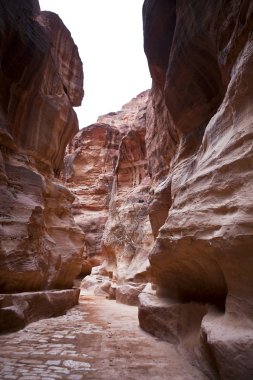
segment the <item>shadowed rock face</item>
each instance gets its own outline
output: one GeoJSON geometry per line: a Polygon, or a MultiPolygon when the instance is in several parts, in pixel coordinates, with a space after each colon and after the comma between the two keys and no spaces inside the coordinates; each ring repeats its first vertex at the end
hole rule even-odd
{"type": "MultiPolygon", "coordinates": [[[[246,348],[253,342],[252,329],[253,304],[252,259],[253,236],[252,199],[253,176],[252,171],[252,120],[253,110],[252,93],[253,41],[252,37],[253,19],[253,3],[249,1],[217,1],[213,2],[189,1],[160,1],[145,0],[143,9],[145,50],[153,80],[153,84],[147,112],[147,123],[146,146],[150,172],[154,181],[154,187],[150,210],[150,217],[153,231],[157,238],[150,256],[152,278],[157,287],[157,293],[178,302],[199,302],[218,306],[220,312],[213,317],[208,313],[198,326],[206,345],[210,345],[216,375],[226,379],[249,379],[253,375],[252,360],[246,348]],[[235,361],[231,365],[231,356],[235,361]]],[[[142,306],[140,316],[144,328],[150,330],[148,324],[154,322],[141,314],[149,309],[142,306]]]]}
{"type": "Polygon", "coordinates": [[[83,79],[82,66],[77,49],[69,32],[57,15],[49,12],[40,12],[39,1],[26,1],[2,0],[0,6],[0,82],[1,86],[0,103],[0,202],[1,206],[0,217],[0,292],[32,291],[46,289],[71,287],[74,279],[79,273],[81,269],[83,245],[83,234],[75,223],[71,214],[71,204],[75,198],[55,177],[59,171],[67,143],[78,130],[78,123],[73,107],[80,105],[83,95],[83,79]]]}
{"type": "Polygon", "coordinates": [[[2,90],[1,105],[1,137],[9,147],[18,146],[18,150],[30,155],[57,171],[61,165],[66,145],[72,136],[78,131],[78,124],[76,115],[72,107],[80,105],[83,95],[82,84],[83,80],[82,67],[77,48],[74,44],[70,34],[58,16],[50,12],[38,12],[38,2],[21,1],[18,6],[14,1],[2,1],[1,6],[1,14],[4,15],[1,25],[1,86],[2,90]]]}

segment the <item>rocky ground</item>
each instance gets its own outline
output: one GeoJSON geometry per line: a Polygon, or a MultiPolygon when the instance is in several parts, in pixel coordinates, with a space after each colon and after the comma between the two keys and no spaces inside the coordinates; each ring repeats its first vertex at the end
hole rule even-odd
{"type": "Polygon", "coordinates": [[[0,336],[0,376],[2,380],[8,379],[31,380],[45,380],[68,379],[74,380],[89,379],[97,380],[101,379],[154,380],[170,379],[175,380],[193,379],[206,380],[205,376],[183,358],[171,344],[163,342],[139,329],[136,307],[119,304],[101,297],[82,296],[79,305],[63,316],[55,318],[42,320],[31,324],[21,331],[0,336]]]}

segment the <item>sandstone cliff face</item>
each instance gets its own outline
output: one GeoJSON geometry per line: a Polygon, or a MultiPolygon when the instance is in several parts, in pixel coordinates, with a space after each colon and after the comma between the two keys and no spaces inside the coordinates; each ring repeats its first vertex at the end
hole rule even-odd
{"type": "Polygon", "coordinates": [[[66,151],[64,170],[62,176],[67,186],[76,197],[72,208],[74,217],[76,222],[81,228],[85,234],[85,259],[83,271],[85,273],[89,267],[101,264],[102,260],[101,243],[102,236],[108,216],[108,211],[112,188],[114,170],[117,160],[118,150],[121,139],[124,133],[124,128],[122,131],[116,127],[105,123],[97,123],[83,129],[77,134],[69,145],[66,151]]]}
{"type": "Polygon", "coordinates": [[[0,289],[1,293],[72,287],[73,279],[80,273],[83,245],[83,234],[75,223],[71,214],[71,207],[74,197],[55,177],[61,166],[66,145],[78,129],[77,117],[72,107],[80,105],[83,95],[82,83],[83,79],[82,66],[78,53],[70,34],[58,16],[49,12],[40,12],[38,1],[32,0],[26,1],[1,1],[0,8],[1,21],[0,28],[0,57],[1,61],[0,78],[1,87],[0,108],[0,201],[1,205],[0,244],[0,289]]]}
{"type": "Polygon", "coordinates": [[[251,345],[253,341],[252,326],[253,317],[252,268],[253,226],[251,193],[253,184],[252,163],[252,117],[253,111],[252,93],[253,41],[252,37],[253,19],[253,3],[249,1],[218,1],[214,2],[145,0],[143,9],[144,21],[144,42],[153,84],[147,112],[147,125],[146,144],[149,167],[153,180],[153,198],[150,209],[150,215],[153,231],[157,238],[150,256],[152,281],[156,286],[156,294],[165,297],[160,301],[149,288],[141,297],[140,324],[149,331],[172,341],[189,342],[189,336],[201,334],[200,345],[206,347],[210,355],[205,357],[211,368],[209,375],[214,378],[231,379],[250,379],[253,374],[251,345]],[[192,313],[196,314],[195,324],[189,322],[189,328],[185,330],[185,324],[176,326],[175,315],[180,321],[192,319],[192,313]],[[211,312],[207,305],[216,305],[216,311],[211,312]]]}
{"type": "MultiPolygon", "coordinates": [[[[65,164],[62,177],[68,187],[75,195],[76,199],[73,205],[74,218],[85,234],[85,241],[86,251],[83,269],[85,275],[91,267],[104,263],[100,273],[109,275],[114,283],[118,284],[117,290],[119,294],[119,285],[131,282],[137,281],[138,290],[144,279],[147,263],[147,249],[151,236],[151,231],[147,211],[148,207],[149,183],[147,167],[145,142],[146,108],[148,91],[142,93],[122,107],[121,111],[107,114],[99,117],[96,123],[80,131],[68,146],[65,157],[65,164]]],[[[131,289],[135,304],[137,300],[136,291],[131,289]]],[[[86,284],[90,284],[90,279],[85,279],[86,284]]]]}
{"type": "Polygon", "coordinates": [[[109,213],[109,218],[104,231],[103,240],[103,252],[106,259],[103,267],[111,274],[112,279],[116,284],[116,300],[120,302],[132,304],[137,304],[138,300],[137,296],[144,286],[147,281],[147,269],[148,263],[147,256],[150,247],[153,241],[153,237],[148,215],[148,207],[150,184],[150,179],[147,168],[145,139],[146,127],[146,104],[149,91],[140,94],[137,98],[141,103],[133,121],[129,126],[129,130],[122,139],[119,148],[117,164],[115,170],[109,213]]]}

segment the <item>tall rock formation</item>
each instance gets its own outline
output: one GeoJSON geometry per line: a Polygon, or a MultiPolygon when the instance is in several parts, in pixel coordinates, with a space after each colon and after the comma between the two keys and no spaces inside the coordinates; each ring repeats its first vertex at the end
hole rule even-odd
{"type": "Polygon", "coordinates": [[[108,211],[112,188],[114,168],[117,161],[118,150],[121,139],[124,134],[124,129],[121,130],[112,125],[98,122],[87,127],[78,132],[67,148],[64,163],[65,163],[62,178],[66,185],[75,196],[75,201],[73,204],[72,209],[75,220],[85,234],[85,252],[83,266],[83,274],[90,272],[92,266],[96,266],[102,263],[101,241],[104,229],[108,216],[108,211]]]}
{"type": "MultiPolygon", "coordinates": [[[[82,66],[77,49],[69,32],[56,14],[40,11],[38,0],[2,0],[0,4],[0,58],[1,62],[0,71],[1,94],[0,99],[0,202],[1,206],[0,241],[0,293],[38,291],[49,289],[62,289],[72,287],[73,279],[80,273],[83,247],[83,233],[75,223],[71,214],[71,207],[74,197],[56,178],[61,166],[66,145],[78,130],[78,122],[73,107],[81,104],[83,93],[83,77],[82,66]]],[[[18,327],[18,323],[23,324],[27,320],[32,320],[32,313],[28,318],[29,304],[29,296],[20,308],[21,302],[12,303],[10,296],[1,295],[0,317],[2,327],[6,322],[12,327],[18,327]],[[18,314],[19,322],[14,321],[18,314]]],[[[75,296],[72,303],[77,301],[75,296]]]]}
{"type": "MultiPolygon", "coordinates": [[[[148,253],[153,242],[153,237],[148,214],[150,182],[150,178],[148,174],[147,165],[145,140],[146,128],[146,116],[147,100],[149,92],[148,90],[137,97],[139,107],[132,122],[128,120],[129,130],[122,139],[119,147],[117,164],[115,168],[113,185],[108,219],[103,236],[103,251],[105,259],[103,267],[110,275],[115,286],[115,296],[117,301],[130,304],[137,304],[139,292],[143,289],[147,281],[148,253]]],[[[125,107],[125,111],[129,114],[129,109],[132,105],[130,101],[129,107],[125,107]]]]}
{"type": "MultiPolygon", "coordinates": [[[[82,273],[87,274],[92,267],[104,263],[99,273],[109,275],[113,283],[117,283],[117,298],[124,302],[136,303],[138,294],[146,277],[147,255],[147,246],[153,241],[148,216],[149,180],[147,168],[145,141],[147,90],[122,107],[121,111],[107,114],[99,117],[97,123],[93,124],[79,132],[68,146],[65,157],[65,165],[62,177],[66,185],[75,194],[76,199],[73,205],[73,212],[75,220],[85,234],[86,253],[82,273]],[[129,286],[131,281],[131,288],[125,288],[129,286]]],[[[85,282],[90,283],[86,278],[85,282]]]]}
{"type": "Polygon", "coordinates": [[[140,297],[139,317],[141,326],[148,331],[172,342],[182,343],[195,351],[195,355],[202,355],[200,360],[202,368],[213,378],[246,380],[253,377],[253,356],[251,347],[253,343],[253,251],[253,226],[252,201],[253,173],[252,169],[253,155],[252,143],[253,89],[252,73],[253,63],[253,2],[248,0],[188,1],[145,0],[143,9],[144,25],[144,45],[153,82],[147,113],[146,147],[149,171],[152,178],[153,196],[149,210],[152,227],[156,240],[150,256],[151,274],[153,289],[147,287],[140,297]]]}

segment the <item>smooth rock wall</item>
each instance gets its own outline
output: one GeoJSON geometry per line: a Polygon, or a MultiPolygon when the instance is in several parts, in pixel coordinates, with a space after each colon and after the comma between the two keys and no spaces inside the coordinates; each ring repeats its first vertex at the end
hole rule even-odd
{"type": "Polygon", "coordinates": [[[82,64],[76,47],[69,32],[57,15],[50,12],[40,12],[38,0],[3,0],[0,4],[0,82],[1,86],[0,97],[0,292],[5,293],[42,290],[47,289],[62,289],[72,287],[73,281],[81,270],[83,246],[83,233],[75,223],[71,213],[71,207],[74,197],[61,183],[57,178],[62,162],[66,145],[78,130],[78,122],[73,107],[80,105],[83,95],[83,79],[82,64]]]}
{"type": "MultiPolygon", "coordinates": [[[[207,312],[199,328],[202,343],[213,359],[210,366],[215,369],[213,375],[226,379],[249,379],[253,376],[252,357],[249,348],[253,341],[252,249],[253,245],[252,190],[253,183],[252,164],[253,160],[252,147],[253,84],[252,79],[253,55],[253,3],[249,1],[218,1],[214,2],[145,0],[143,9],[144,27],[144,45],[153,82],[147,113],[147,124],[146,143],[149,165],[153,180],[153,197],[149,211],[153,232],[157,237],[150,256],[152,282],[156,287],[156,295],[184,304],[196,302],[200,304],[213,305],[217,308],[217,313],[207,312]],[[162,128],[165,142],[163,147],[155,133],[162,128]]],[[[172,312],[170,317],[164,316],[163,324],[171,325],[172,312]]],[[[145,305],[140,305],[143,313],[145,305]]]]}

